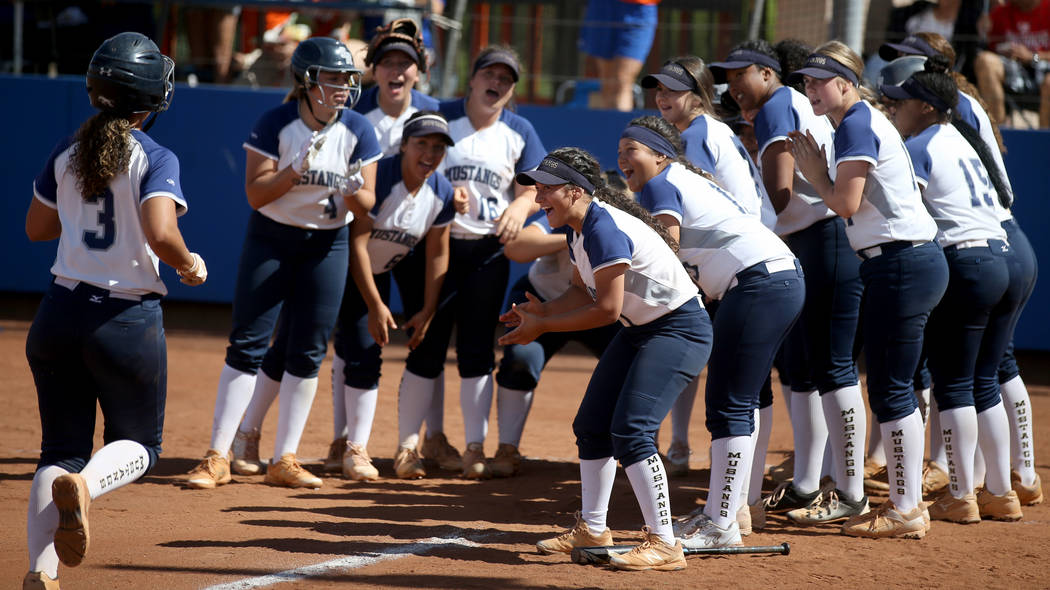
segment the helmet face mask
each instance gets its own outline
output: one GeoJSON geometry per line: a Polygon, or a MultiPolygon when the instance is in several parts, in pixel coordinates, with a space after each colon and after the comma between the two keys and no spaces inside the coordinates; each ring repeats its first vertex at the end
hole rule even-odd
{"type": "Polygon", "coordinates": [[[315,86],[319,88],[321,93],[320,99],[314,99],[319,105],[340,110],[352,108],[360,97],[362,71],[355,66],[351,52],[342,42],[330,37],[312,37],[301,42],[292,55],[291,68],[295,81],[308,91],[315,86]],[[320,78],[321,72],[342,73],[349,74],[348,84],[321,83],[320,78]],[[349,96],[347,100],[339,104],[329,104],[329,96],[342,91],[348,92],[349,96]]]}

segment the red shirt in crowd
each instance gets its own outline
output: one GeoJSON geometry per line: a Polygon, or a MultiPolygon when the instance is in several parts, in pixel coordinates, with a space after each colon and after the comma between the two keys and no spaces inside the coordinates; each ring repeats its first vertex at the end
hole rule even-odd
{"type": "Polygon", "coordinates": [[[1012,2],[997,6],[990,12],[991,26],[989,33],[990,44],[994,47],[1003,42],[1017,43],[1023,45],[1032,51],[1043,51],[1050,50],[1050,0],[1041,0],[1036,7],[1024,12],[1012,2]]]}

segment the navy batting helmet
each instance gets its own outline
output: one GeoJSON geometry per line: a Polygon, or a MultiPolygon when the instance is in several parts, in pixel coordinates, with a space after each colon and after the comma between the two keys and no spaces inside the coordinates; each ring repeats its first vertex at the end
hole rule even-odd
{"type": "Polygon", "coordinates": [[[92,57],[87,72],[86,85],[92,105],[98,109],[124,115],[142,112],[160,112],[168,108],[173,90],[174,61],[162,54],[154,42],[140,33],[124,32],[104,41],[92,57]]]}
{"type": "Polygon", "coordinates": [[[923,71],[928,58],[923,55],[907,55],[895,59],[891,61],[880,71],[876,86],[877,89],[883,85],[898,86],[908,79],[912,74],[923,71]]]}
{"type": "Polygon", "coordinates": [[[337,108],[351,108],[357,101],[361,92],[361,70],[355,66],[352,54],[342,42],[330,37],[313,37],[301,41],[292,55],[291,68],[295,80],[306,89],[319,85],[322,91],[322,98],[318,103],[325,104],[325,88],[348,91],[351,97],[342,105],[326,105],[337,108]],[[319,84],[318,73],[323,72],[350,73],[349,85],[319,84]]]}

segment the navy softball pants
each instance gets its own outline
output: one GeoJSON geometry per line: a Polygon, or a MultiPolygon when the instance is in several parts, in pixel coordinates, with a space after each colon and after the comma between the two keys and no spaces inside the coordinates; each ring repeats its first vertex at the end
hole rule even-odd
{"type": "Polygon", "coordinates": [[[104,443],[130,439],[143,445],[149,454],[148,470],[154,466],[161,449],[166,396],[166,346],[159,295],[145,295],[138,301],[111,297],[107,290],[80,283],[73,290],[52,283],[41,303],[27,337],[26,354],[36,385],[42,431],[41,454],[37,467],[57,465],[70,472],[80,472],[92,455],[97,402],[104,419],[104,443]]]}
{"type": "Polygon", "coordinates": [[[808,227],[786,237],[786,242],[801,263],[805,276],[806,299],[802,313],[789,334],[785,348],[785,357],[792,389],[801,392],[817,390],[822,394],[858,383],[858,376],[853,352],[864,287],[859,275],[860,262],[848,241],[843,220],[837,216],[819,221],[808,227]]]}
{"type": "Polygon", "coordinates": [[[694,298],[671,313],[646,324],[622,328],[612,340],[597,364],[573,423],[580,459],[599,459],[613,456],[625,468],[657,453],[654,438],[662,421],[681,392],[702,370],[710,354],[713,334],[710,319],[705,311],[694,298]]]}
{"type": "MultiPolygon", "coordinates": [[[[531,391],[536,387],[543,369],[549,360],[570,341],[578,341],[597,357],[601,357],[609,343],[622,326],[618,321],[608,325],[588,330],[571,332],[547,332],[528,344],[511,344],[504,348],[496,379],[499,386],[522,391],[531,391]]],[[[522,303],[526,301],[525,291],[530,292],[538,298],[543,299],[534,290],[527,276],[522,276],[509,294],[508,302],[513,303],[522,303]]]]}
{"type": "Polygon", "coordinates": [[[279,318],[286,324],[287,333],[283,359],[285,370],[291,375],[302,378],[315,377],[327,352],[328,340],[337,321],[348,269],[348,229],[308,230],[278,223],[254,211],[250,218],[239,267],[233,307],[233,323],[226,355],[226,365],[243,372],[255,374],[262,363],[279,318]]]}
{"type": "Polygon", "coordinates": [[[948,283],[948,268],[943,252],[937,244],[930,242],[915,247],[909,242],[893,242],[881,245],[883,254],[863,261],[860,270],[865,289],[862,313],[865,358],[867,363],[867,384],[870,407],[880,423],[902,418],[914,412],[917,406],[913,389],[913,380],[920,358],[924,337],[924,330],[931,311],[942,298],[948,283]]]}
{"type": "Polygon", "coordinates": [[[435,378],[443,371],[453,327],[456,327],[456,354],[460,378],[472,378],[490,374],[495,366],[495,333],[509,277],[509,262],[502,254],[498,236],[487,236],[474,240],[451,238],[449,268],[443,286],[440,306],[423,341],[406,361],[406,369],[419,376],[429,379],[435,378]]]}
{"type": "Polygon", "coordinates": [[[766,272],[764,262],[737,273],[738,284],[727,292],[720,302],[714,321],[714,338],[706,382],[706,424],[713,440],[733,436],[750,436],[754,429],[754,409],[760,406],[760,392],[768,381],[775,355],[802,310],[805,299],[805,285],[802,269],[796,260],[796,269],[771,273],[766,272]]]}
{"type": "MultiPolygon", "coordinates": [[[[993,253],[993,249],[1002,246],[1002,242],[992,240],[993,248],[987,246],[958,249],[952,245],[943,249],[949,270],[949,281],[945,294],[930,316],[925,335],[929,369],[933,380],[933,393],[940,411],[975,405],[974,379],[979,355],[993,309],[998,305],[1007,288],[1009,277],[1006,258],[1002,253],[993,253]]],[[[1002,355],[992,363],[993,374],[1002,355]]]]}
{"type": "Polygon", "coordinates": [[[998,369],[998,383],[1004,383],[1019,375],[1019,371],[1013,352],[1013,334],[1024,307],[1033,292],[1038,273],[1038,266],[1034,251],[1027,237],[1015,219],[1011,218],[1000,223],[1006,231],[1012,254],[1007,260],[1010,273],[1010,284],[1004,297],[1012,305],[1017,305],[1009,330],[1011,339],[998,369]]]}

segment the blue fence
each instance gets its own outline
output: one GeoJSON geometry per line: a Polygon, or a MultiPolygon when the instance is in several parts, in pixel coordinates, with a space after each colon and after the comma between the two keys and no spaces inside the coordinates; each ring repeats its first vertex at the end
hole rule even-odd
{"type": "MultiPolygon", "coordinates": [[[[179,85],[171,109],[163,114],[149,134],[179,155],[183,186],[190,210],[179,222],[188,244],[208,261],[209,279],[205,285],[192,289],[179,283],[170,268],[162,266],[171,299],[216,302],[231,301],[236,270],[249,210],[243,191],[244,157],[241,144],[260,113],[283,100],[284,90],[249,90],[233,87],[187,87],[179,85]]],[[[5,272],[0,273],[0,291],[41,292],[48,286],[56,243],[30,244],[22,226],[32,194],[32,182],[58,139],[73,132],[91,113],[82,77],[55,78],[0,76],[0,110],[9,113],[8,135],[0,162],[0,182],[5,196],[0,202],[0,251],[8,253],[5,272]]],[[[1044,227],[1050,219],[1050,201],[1046,197],[1050,181],[1050,132],[1005,130],[1003,134],[1009,150],[1005,160],[1018,198],[1014,210],[1041,260],[1050,261],[1050,235],[1044,227]]],[[[605,169],[615,167],[616,144],[619,134],[634,114],[551,107],[521,106],[518,112],[532,121],[548,149],[568,145],[580,146],[596,155],[605,169]]],[[[1050,288],[1045,281],[1038,284],[1015,335],[1018,348],[1050,350],[1050,288]]],[[[523,266],[515,265],[515,277],[525,271],[523,266]]]]}

